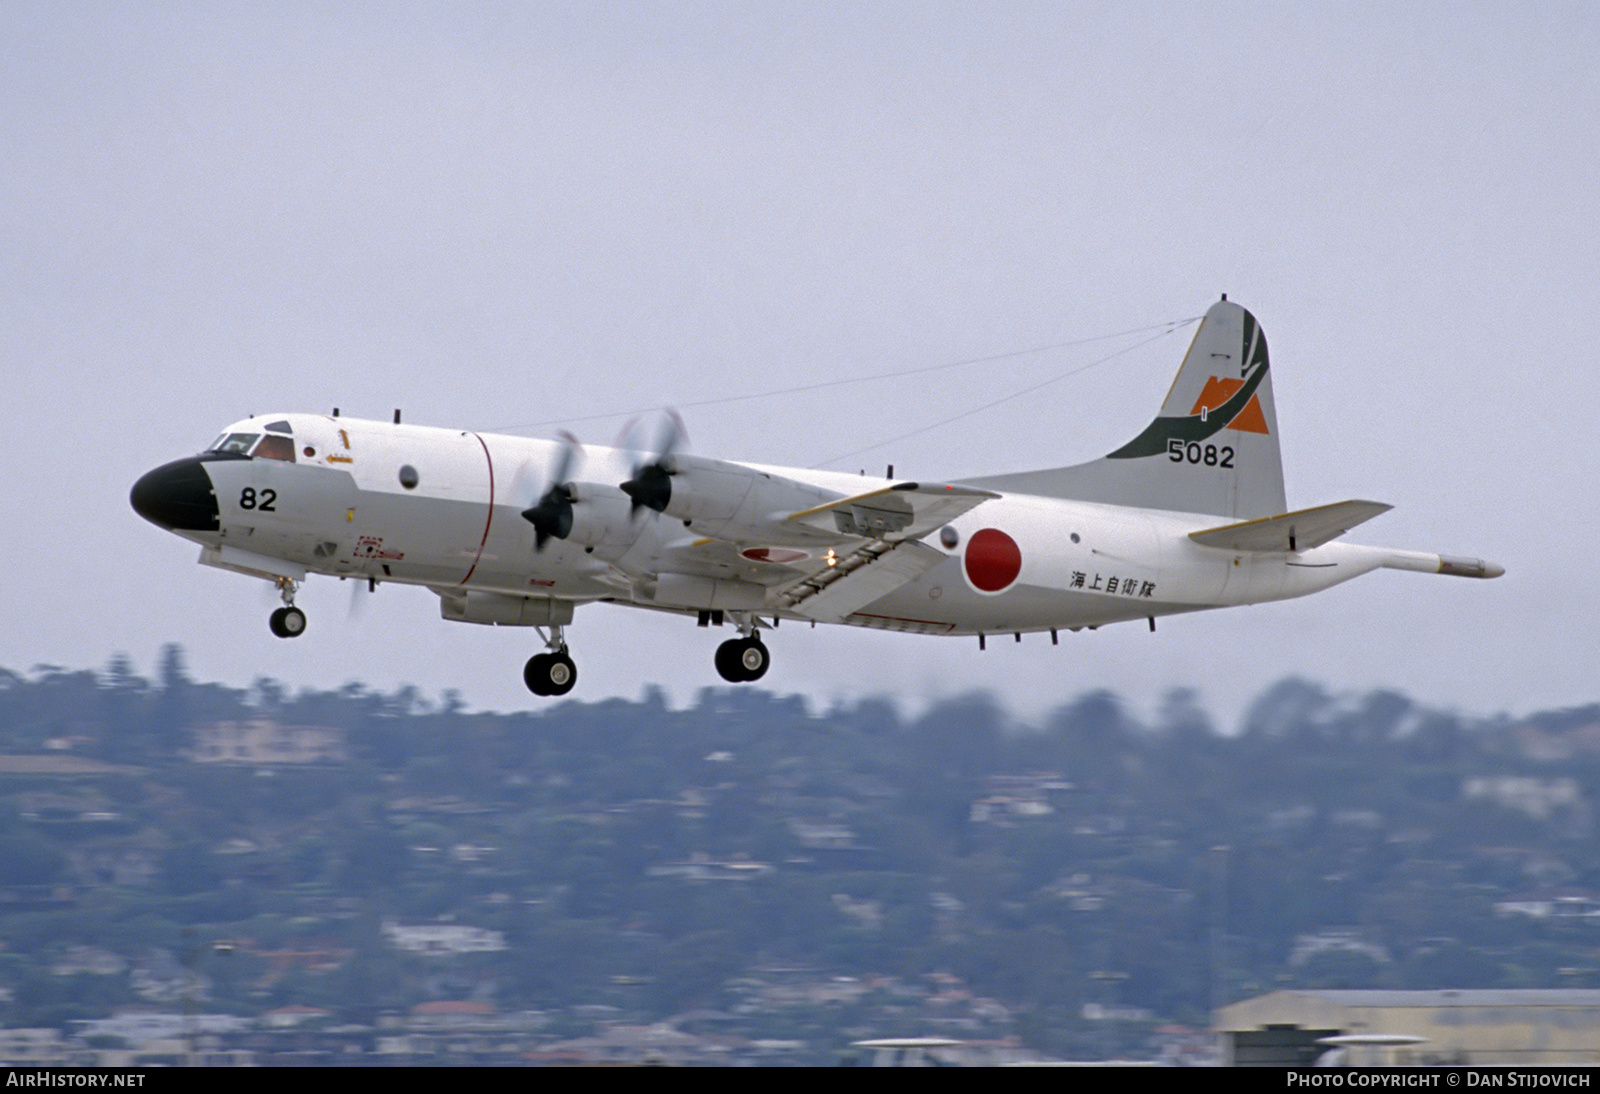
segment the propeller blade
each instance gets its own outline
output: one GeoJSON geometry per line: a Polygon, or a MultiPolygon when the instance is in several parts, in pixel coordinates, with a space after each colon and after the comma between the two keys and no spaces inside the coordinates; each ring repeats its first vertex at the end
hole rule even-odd
{"type": "Polygon", "coordinates": [[[521,516],[534,526],[536,550],[542,550],[551,538],[566,539],[573,529],[573,494],[570,486],[558,483],[551,486],[536,505],[522,511],[521,516]]]}
{"type": "Polygon", "coordinates": [[[507,496],[517,502],[523,504],[531,504],[538,498],[541,487],[542,478],[533,459],[524,459],[519,465],[507,489],[507,496]]]}
{"type": "Polygon", "coordinates": [[[613,444],[613,448],[639,456],[644,449],[641,436],[642,432],[642,419],[636,415],[627,420],[618,432],[613,444]]]}
{"type": "Polygon", "coordinates": [[[655,448],[656,462],[671,472],[671,459],[687,442],[687,435],[681,416],[670,408],[664,412],[662,425],[655,448]]]}
{"type": "Polygon", "coordinates": [[[563,431],[558,436],[561,444],[557,451],[549,479],[549,486],[536,503],[521,512],[522,517],[535,527],[535,551],[542,551],[550,539],[566,539],[571,533],[574,523],[573,504],[576,499],[571,480],[576,465],[583,455],[582,444],[570,433],[563,431]]]}
{"type": "Polygon", "coordinates": [[[671,499],[671,474],[659,463],[650,463],[642,466],[636,470],[634,477],[619,486],[631,499],[631,512],[636,514],[643,507],[659,513],[665,510],[671,499]]]}
{"type": "Polygon", "coordinates": [[[583,455],[583,446],[571,432],[562,431],[557,435],[562,444],[557,454],[556,461],[550,477],[551,485],[571,483],[575,466],[583,455]]]}
{"type": "Polygon", "coordinates": [[[347,612],[347,618],[352,621],[358,620],[365,612],[367,602],[375,591],[377,582],[375,578],[366,578],[356,577],[351,580],[351,594],[347,612]]]}
{"type": "MultiPolygon", "coordinates": [[[[631,513],[636,515],[642,508],[662,513],[671,502],[671,476],[676,473],[675,455],[686,443],[686,432],[681,418],[675,410],[664,411],[652,455],[635,463],[632,478],[619,486],[631,499],[631,513]]],[[[624,434],[628,441],[636,441],[642,430],[636,420],[625,427],[624,434]]]]}

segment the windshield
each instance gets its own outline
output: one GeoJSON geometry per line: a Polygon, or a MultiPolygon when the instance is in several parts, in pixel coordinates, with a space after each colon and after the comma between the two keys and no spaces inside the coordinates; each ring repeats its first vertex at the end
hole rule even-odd
{"type": "Polygon", "coordinates": [[[257,433],[231,433],[220,436],[206,451],[230,454],[247,454],[253,443],[261,436],[257,433]]]}
{"type": "Polygon", "coordinates": [[[295,462],[294,444],[292,438],[274,434],[266,434],[255,449],[253,454],[258,458],[267,458],[291,462],[295,462]]]}
{"type": "Polygon", "coordinates": [[[267,433],[223,433],[204,451],[211,453],[235,456],[251,456],[296,463],[293,437],[267,433]]]}

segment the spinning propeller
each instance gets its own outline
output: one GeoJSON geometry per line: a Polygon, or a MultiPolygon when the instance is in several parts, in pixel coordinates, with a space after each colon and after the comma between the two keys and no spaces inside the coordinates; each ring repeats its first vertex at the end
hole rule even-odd
{"type": "MultiPolygon", "coordinates": [[[[674,411],[669,410],[664,413],[662,425],[654,445],[639,454],[644,457],[634,464],[632,478],[619,485],[631,500],[631,512],[636,515],[642,507],[661,514],[669,505],[672,493],[671,476],[679,472],[674,457],[687,440],[681,417],[674,411]],[[654,456],[645,456],[645,452],[653,452],[654,456]]],[[[625,428],[619,447],[639,452],[643,446],[638,444],[640,429],[636,421],[625,428]]]]}
{"type": "Polygon", "coordinates": [[[566,539],[572,532],[574,518],[573,507],[576,497],[572,481],[572,471],[583,452],[581,443],[570,433],[563,432],[558,435],[561,442],[549,478],[550,485],[534,505],[522,511],[521,516],[534,526],[536,550],[542,550],[551,538],[566,539]]]}

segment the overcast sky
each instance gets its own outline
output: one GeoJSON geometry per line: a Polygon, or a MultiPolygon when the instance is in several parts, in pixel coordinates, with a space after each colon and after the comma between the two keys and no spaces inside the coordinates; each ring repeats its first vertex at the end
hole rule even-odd
{"type": "MultiPolygon", "coordinates": [[[[1169,686],[1191,686],[1225,719],[1275,678],[1298,673],[1342,692],[1387,687],[1470,713],[1517,712],[1600,700],[1596,548],[1600,381],[1600,6],[1572,5],[700,4],[8,4],[0,52],[0,347],[7,397],[0,667],[98,667],[120,650],[149,674],[162,643],[181,642],[199,679],[459,690],[471,706],[512,710],[540,703],[519,682],[533,633],[444,623],[429,592],[388,585],[351,619],[349,585],[314,577],[300,597],[311,628],[293,643],[270,637],[263,583],[195,565],[197,549],[143,522],[127,506],[128,487],[144,470],[205,446],[223,424],[254,412],[306,410],[547,435],[562,427],[607,444],[636,407],[682,406],[694,450],[712,456],[940,479],[1071,463],[1101,455],[1140,431],[1161,401],[1193,328],[1157,340],[1033,394],[841,462],[837,459],[1088,364],[1133,338],[804,394],[696,407],[706,400],[957,362],[1198,316],[1222,291],[1254,312],[1270,336],[1290,506],[1367,497],[1396,505],[1351,540],[1495,559],[1508,574],[1488,583],[1383,571],[1306,600],[1117,627],[1018,644],[782,627],[765,687],[830,699],[886,690],[911,705],[982,686],[1023,717],[1104,686],[1148,709],[1169,686]]],[[[673,618],[597,605],[569,630],[583,700],[662,686],[680,700],[713,683],[714,633],[673,618]]]]}

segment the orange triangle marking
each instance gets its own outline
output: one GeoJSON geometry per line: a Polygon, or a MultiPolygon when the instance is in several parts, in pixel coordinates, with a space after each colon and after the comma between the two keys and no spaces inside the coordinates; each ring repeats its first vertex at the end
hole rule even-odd
{"type": "MultiPolygon", "coordinates": [[[[1203,410],[1211,410],[1224,404],[1228,398],[1243,386],[1244,380],[1209,377],[1190,414],[1197,415],[1203,410]]],[[[1252,396],[1244,409],[1225,427],[1234,430],[1265,434],[1269,432],[1257,396],[1252,396]]]]}

